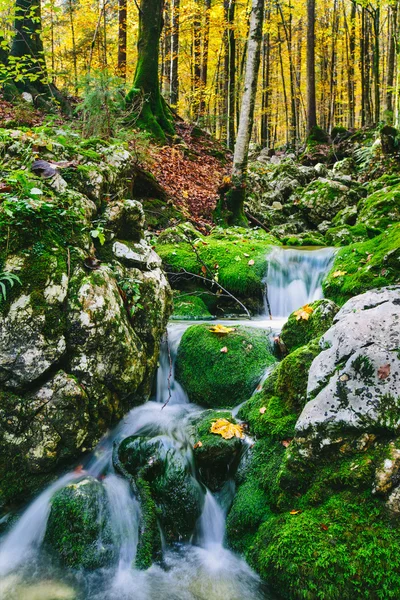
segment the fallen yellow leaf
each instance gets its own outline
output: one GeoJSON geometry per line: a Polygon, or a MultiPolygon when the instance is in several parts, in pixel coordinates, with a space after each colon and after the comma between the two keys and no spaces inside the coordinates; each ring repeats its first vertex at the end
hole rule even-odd
{"type": "Polygon", "coordinates": [[[301,513],[303,511],[299,510],[294,510],[290,511],[291,516],[292,515],[296,515],[301,513]]]}
{"type": "Polygon", "coordinates": [[[210,432],[220,435],[225,439],[231,439],[235,437],[242,439],[245,437],[242,426],[238,424],[234,424],[230,422],[226,419],[221,418],[211,424],[210,432]]]}
{"type": "Polygon", "coordinates": [[[195,443],[193,447],[194,449],[201,448],[203,445],[201,441],[197,441],[199,442],[195,443]]]}
{"type": "Polygon", "coordinates": [[[231,327],[227,327],[223,325],[219,324],[216,324],[218,325],[213,326],[208,330],[211,332],[220,335],[226,335],[234,331],[235,331],[235,329],[231,327]]]}
{"type": "Polygon", "coordinates": [[[338,270],[336,271],[332,274],[333,279],[334,278],[338,278],[337,277],[343,276],[348,273],[346,272],[348,271],[344,271],[338,270]]]}
{"type": "Polygon", "coordinates": [[[311,306],[307,304],[298,310],[294,312],[295,317],[296,315],[296,320],[300,320],[300,319],[304,320],[308,320],[310,316],[313,312],[314,310],[311,306]]]}

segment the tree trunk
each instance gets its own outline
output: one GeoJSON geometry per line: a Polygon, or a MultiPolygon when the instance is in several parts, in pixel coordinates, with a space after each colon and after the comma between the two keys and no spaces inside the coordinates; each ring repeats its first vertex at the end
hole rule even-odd
{"type": "MultiPolygon", "coordinates": [[[[271,43],[269,30],[264,36],[263,40],[262,55],[262,100],[261,123],[261,143],[262,147],[270,147],[271,139],[270,107],[271,91],[270,84],[271,50],[270,43],[271,43]]],[[[266,22],[269,23],[271,13],[269,3],[266,12],[266,22]]]]}
{"type": "Polygon", "coordinates": [[[137,106],[138,114],[137,124],[150,132],[161,142],[166,142],[166,135],[174,135],[175,131],[172,115],[160,92],[159,77],[159,49],[162,26],[163,0],[141,0],[139,15],[138,54],[133,86],[127,97],[127,101],[133,103],[137,106]]]}
{"type": "Polygon", "coordinates": [[[379,5],[373,10],[373,27],[374,37],[373,60],[373,70],[374,92],[374,120],[376,125],[378,125],[380,118],[380,9],[379,5]]]}
{"type": "Polygon", "coordinates": [[[315,0],[307,0],[307,129],[309,134],[316,125],[317,124],[316,109],[316,97],[315,74],[315,0]]]}
{"type": "Polygon", "coordinates": [[[254,114],[261,49],[263,17],[264,13],[264,0],[252,0],[252,9],[251,13],[244,86],[242,99],[238,132],[234,152],[232,174],[231,188],[226,194],[225,198],[228,222],[232,224],[244,226],[248,225],[244,212],[244,203],[246,191],[248,156],[249,147],[253,126],[254,114]]]}
{"type": "Polygon", "coordinates": [[[201,66],[200,77],[200,93],[199,114],[204,123],[206,104],[205,91],[207,86],[208,76],[208,64],[209,42],[211,0],[205,0],[204,5],[205,12],[204,17],[204,23],[201,66]]]}
{"type": "Polygon", "coordinates": [[[389,123],[393,123],[393,111],[394,113],[393,99],[394,81],[396,57],[397,20],[398,10],[398,1],[396,0],[393,4],[389,6],[389,41],[388,56],[387,79],[386,107],[387,115],[387,119],[389,123]]]}
{"type": "Polygon", "coordinates": [[[118,75],[122,78],[125,83],[126,79],[127,43],[127,0],[119,0],[118,5],[118,48],[117,69],[118,75]]]}
{"type": "Polygon", "coordinates": [[[170,96],[170,101],[171,105],[176,106],[178,102],[179,96],[178,62],[179,56],[179,34],[180,22],[179,18],[180,0],[172,0],[171,11],[171,63],[170,96]]]}
{"type": "Polygon", "coordinates": [[[234,28],[235,10],[236,0],[227,0],[224,4],[226,25],[225,38],[225,59],[224,63],[225,79],[225,106],[226,128],[226,143],[228,148],[233,150],[235,141],[235,114],[236,92],[236,44],[234,28]]]}

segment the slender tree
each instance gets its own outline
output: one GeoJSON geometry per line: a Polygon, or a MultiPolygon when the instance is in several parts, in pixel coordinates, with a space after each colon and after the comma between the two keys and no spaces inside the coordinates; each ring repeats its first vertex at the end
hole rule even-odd
{"type": "Polygon", "coordinates": [[[176,106],[178,102],[179,96],[178,62],[179,58],[179,44],[180,22],[179,12],[180,10],[180,0],[172,0],[171,11],[171,47],[170,88],[170,101],[171,105],[176,106]]]}
{"type": "Polygon", "coordinates": [[[251,12],[244,86],[242,98],[238,132],[235,145],[230,189],[226,193],[223,199],[224,205],[228,212],[228,223],[244,226],[248,225],[244,210],[244,203],[246,191],[248,156],[249,146],[253,128],[254,112],[256,98],[258,75],[260,63],[263,18],[264,14],[264,0],[252,0],[252,8],[251,12]]]}
{"type": "Polygon", "coordinates": [[[307,129],[309,134],[317,124],[316,105],[315,67],[315,0],[307,0],[307,129]]]}
{"type": "Polygon", "coordinates": [[[138,124],[152,133],[160,142],[166,142],[166,135],[173,135],[175,131],[172,115],[160,92],[159,77],[159,54],[160,38],[162,30],[163,0],[141,0],[139,12],[138,56],[133,86],[127,97],[128,102],[137,103],[138,109],[138,124]]]}
{"type": "Polygon", "coordinates": [[[117,70],[119,77],[126,81],[127,52],[127,0],[118,0],[118,47],[117,70]]]}

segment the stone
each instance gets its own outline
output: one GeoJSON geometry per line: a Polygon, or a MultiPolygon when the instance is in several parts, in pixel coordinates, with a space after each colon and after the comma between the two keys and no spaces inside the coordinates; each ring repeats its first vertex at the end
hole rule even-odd
{"type": "Polygon", "coordinates": [[[353,158],[348,157],[344,159],[339,161],[334,164],[332,169],[334,176],[339,175],[345,175],[349,176],[353,175],[356,167],[353,158]]]}
{"type": "Polygon", "coordinates": [[[310,435],[319,438],[328,437],[339,431],[385,431],[392,434],[400,432],[400,359],[397,351],[400,346],[400,286],[393,286],[377,290],[373,290],[349,300],[334,318],[333,326],[325,333],[320,342],[322,351],[312,364],[309,373],[307,393],[310,399],[300,416],[296,426],[296,435],[301,436],[310,435]]]}
{"type": "Polygon", "coordinates": [[[105,229],[111,232],[110,239],[117,238],[130,241],[139,242],[143,239],[143,230],[145,217],[141,203],[136,200],[127,199],[123,200],[118,200],[108,204],[104,213],[105,225],[105,229]]]}
{"type": "Polygon", "coordinates": [[[141,240],[139,243],[133,244],[128,244],[118,241],[113,243],[113,253],[117,259],[127,266],[134,267],[138,267],[144,270],[150,270],[160,268],[162,264],[162,260],[158,255],[145,240],[141,240]]]}
{"type": "Polygon", "coordinates": [[[373,489],[373,493],[385,495],[389,493],[395,485],[399,483],[400,477],[400,449],[397,448],[394,442],[390,442],[388,449],[389,450],[388,455],[377,469],[375,473],[375,480],[373,489]]]}

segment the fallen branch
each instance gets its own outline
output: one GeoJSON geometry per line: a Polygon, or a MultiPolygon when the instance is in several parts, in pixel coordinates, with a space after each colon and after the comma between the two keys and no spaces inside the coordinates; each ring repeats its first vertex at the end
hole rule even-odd
{"type": "Polygon", "coordinates": [[[245,211],[245,214],[246,216],[251,222],[265,230],[267,233],[271,233],[270,232],[265,225],[260,222],[257,218],[252,215],[247,211],[245,211]]]}

